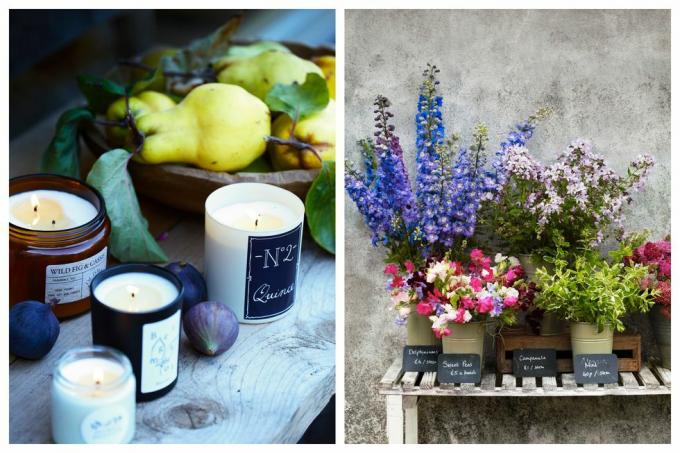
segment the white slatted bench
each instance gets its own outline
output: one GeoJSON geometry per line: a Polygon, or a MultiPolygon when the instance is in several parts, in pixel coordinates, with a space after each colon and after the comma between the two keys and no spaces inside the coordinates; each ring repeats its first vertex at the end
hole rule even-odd
{"type": "Polygon", "coordinates": [[[671,395],[671,370],[663,368],[643,366],[639,372],[619,372],[619,383],[611,384],[576,384],[573,373],[559,373],[556,377],[542,378],[518,378],[511,374],[498,374],[494,371],[488,370],[483,373],[481,384],[438,384],[435,372],[402,372],[402,357],[398,357],[391,365],[379,383],[379,393],[386,396],[387,434],[389,443],[418,443],[418,399],[423,396],[500,397],[508,396],[513,397],[605,396],[610,395],[620,396],[641,395],[671,395]]]}

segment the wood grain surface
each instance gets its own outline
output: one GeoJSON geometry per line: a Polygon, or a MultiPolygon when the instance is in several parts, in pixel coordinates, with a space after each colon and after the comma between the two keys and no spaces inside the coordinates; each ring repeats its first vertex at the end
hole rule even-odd
{"type": "MultiPolygon", "coordinates": [[[[215,359],[201,356],[194,351],[184,336],[181,341],[178,384],[169,394],[155,401],[137,405],[135,442],[146,443],[281,443],[296,442],[335,392],[335,259],[318,248],[305,233],[296,304],[287,317],[273,323],[256,325],[241,325],[237,343],[228,351],[215,359]]],[[[9,380],[10,432],[10,443],[50,443],[50,390],[53,367],[59,356],[71,347],[91,344],[90,314],[62,322],[60,336],[53,350],[39,362],[10,357],[9,380]]],[[[167,239],[160,244],[172,260],[184,259],[203,269],[203,218],[163,207],[141,199],[142,208],[154,234],[167,232],[167,239]]],[[[57,116],[52,116],[10,144],[10,175],[15,176],[36,171],[40,154],[49,141],[57,116]]]]}

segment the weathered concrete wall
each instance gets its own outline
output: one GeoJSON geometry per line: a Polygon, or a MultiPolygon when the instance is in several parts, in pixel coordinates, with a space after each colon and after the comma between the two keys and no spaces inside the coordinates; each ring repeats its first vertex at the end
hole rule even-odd
{"type": "MultiPolygon", "coordinates": [[[[428,61],[439,65],[447,131],[459,131],[468,139],[473,125],[480,120],[487,123],[492,137],[501,137],[513,123],[526,117],[538,107],[549,103],[557,112],[539,128],[529,147],[542,159],[550,160],[576,137],[591,138],[597,151],[605,155],[616,170],[623,171],[630,160],[644,150],[653,154],[659,162],[644,193],[638,196],[627,220],[631,229],[650,228],[657,239],[670,231],[670,13],[661,11],[347,11],[346,16],[346,128],[347,158],[358,159],[355,141],[372,133],[372,102],[375,94],[384,94],[393,101],[396,127],[405,149],[406,159],[413,171],[416,99],[422,71],[428,61]]],[[[420,442],[670,442],[670,399],[666,397],[633,398],[568,399],[424,398],[420,413],[420,442]]],[[[405,332],[394,326],[383,287],[382,251],[370,247],[369,235],[351,201],[346,197],[346,441],[353,443],[386,442],[384,400],[377,395],[376,383],[405,342],[405,332]]]]}

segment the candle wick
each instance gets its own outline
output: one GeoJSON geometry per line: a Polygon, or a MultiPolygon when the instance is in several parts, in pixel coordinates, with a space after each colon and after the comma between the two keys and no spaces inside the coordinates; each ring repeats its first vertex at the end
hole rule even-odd
{"type": "Polygon", "coordinates": [[[256,228],[258,225],[259,218],[256,218],[255,223],[256,228]]]}
{"type": "Polygon", "coordinates": [[[133,298],[135,298],[135,294],[133,291],[131,294],[132,299],[133,298]]]}
{"type": "Polygon", "coordinates": [[[33,211],[37,213],[38,211],[38,207],[37,205],[33,207],[33,211]]]}
{"type": "Polygon", "coordinates": [[[56,222],[53,218],[52,223],[53,226],[54,224],[55,226],[56,222]]]}

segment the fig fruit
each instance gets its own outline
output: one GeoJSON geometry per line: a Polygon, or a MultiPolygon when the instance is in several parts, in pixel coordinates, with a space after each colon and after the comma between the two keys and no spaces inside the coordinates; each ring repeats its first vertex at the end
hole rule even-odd
{"type": "Polygon", "coordinates": [[[215,356],[221,354],[230,348],[236,341],[239,331],[239,325],[235,313],[228,307],[222,303],[211,301],[206,301],[195,305],[187,311],[182,320],[184,332],[197,352],[210,356],[215,356]]]}
{"type": "Polygon", "coordinates": [[[191,264],[183,261],[169,263],[165,268],[173,273],[179,278],[183,285],[184,289],[184,296],[182,306],[182,315],[195,305],[207,299],[207,287],[204,279],[201,273],[191,264]]]}
{"type": "Polygon", "coordinates": [[[36,301],[26,301],[15,304],[9,311],[9,334],[10,352],[19,357],[34,360],[41,359],[50,352],[58,337],[60,330],[59,322],[52,310],[51,305],[36,301]]]}

